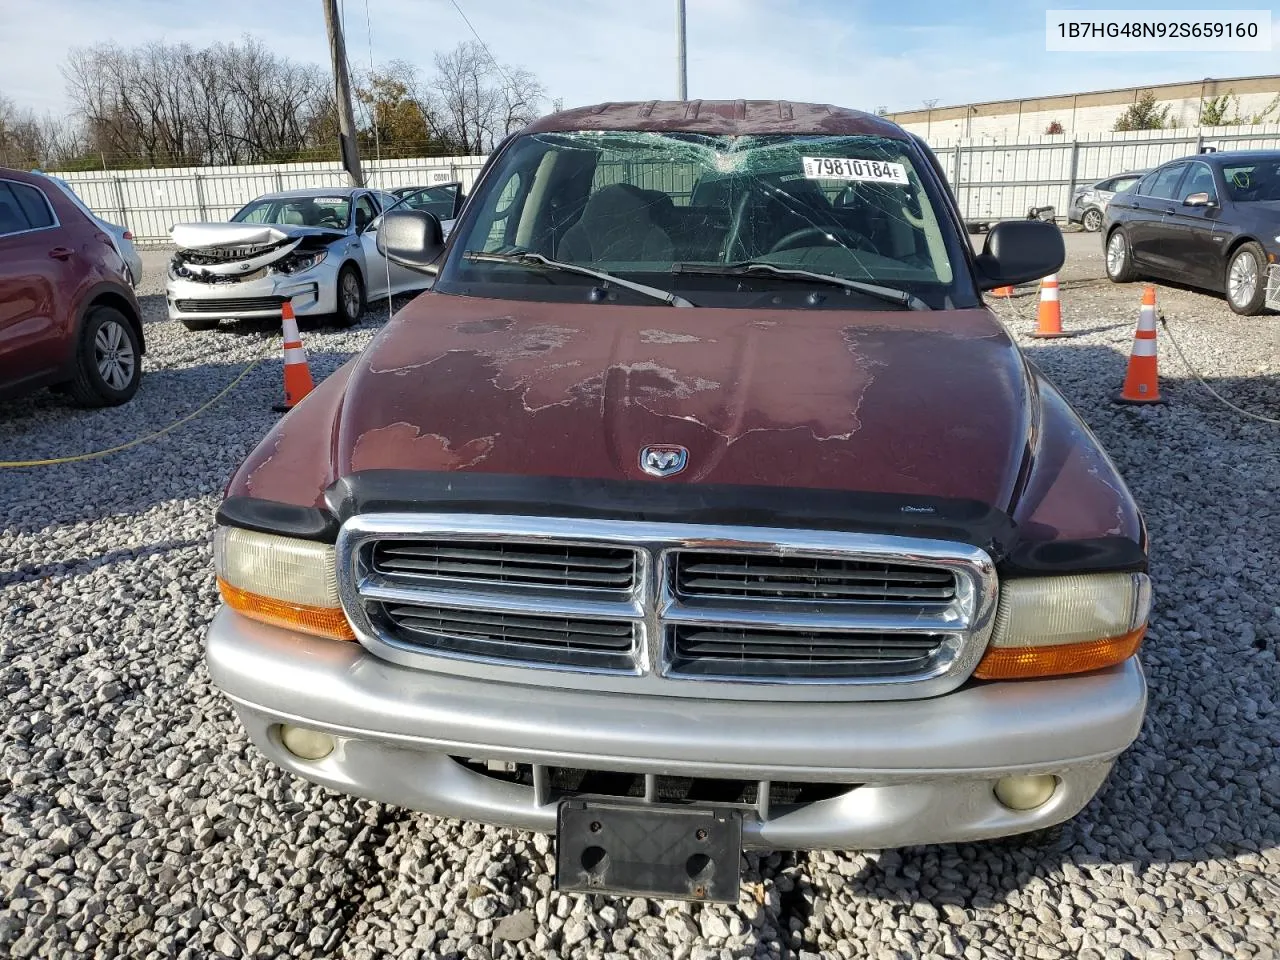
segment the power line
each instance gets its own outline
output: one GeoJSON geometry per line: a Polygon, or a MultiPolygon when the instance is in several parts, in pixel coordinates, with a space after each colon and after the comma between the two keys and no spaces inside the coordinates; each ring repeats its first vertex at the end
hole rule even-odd
{"type": "Polygon", "coordinates": [[[496,59],[469,19],[456,0],[450,0],[451,4],[461,17],[498,71],[503,77],[513,92],[517,89],[515,83],[496,59]]]}

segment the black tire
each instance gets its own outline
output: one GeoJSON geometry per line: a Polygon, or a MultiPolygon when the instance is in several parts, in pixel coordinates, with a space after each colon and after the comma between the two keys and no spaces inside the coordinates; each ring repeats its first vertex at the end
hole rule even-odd
{"type": "Polygon", "coordinates": [[[1098,232],[1102,229],[1103,217],[1102,211],[1096,208],[1090,207],[1084,211],[1081,221],[1083,229],[1087,232],[1098,232]]]}
{"type": "Polygon", "coordinates": [[[347,263],[341,269],[337,277],[335,294],[337,310],[334,315],[334,322],[340,327],[349,327],[358,323],[366,305],[364,285],[359,271],[353,264],[347,263]]]}
{"type": "Polygon", "coordinates": [[[140,339],[132,323],[124,314],[112,307],[98,306],[91,309],[83,322],[76,346],[75,375],[67,384],[67,391],[75,403],[86,407],[114,406],[127,402],[137,391],[142,376],[140,339]]]}
{"type": "Polygon", "coordinates": [[[1224,289],[1229,307],[1237,315],[1257,315],[1265,310],[1266,280],[1268,263],[1262,247],[1258,243],[1250,241],[1243,244],[1234,251],[1228,261],[1224,277],[1224,289]]]}
{"type": "Polygon", "coordinates": [[[1131,249],[1126,236],[1122,229],[1116,229],[1108,236],[1104,251],[1104,259],[1106,271],[1109,278],[1113,283],[1127,283],[1138,279],[1138,274],[1133,265],[1131,249]],[[1113,253],[1113,248],[1118,245],[1119,249],[1113,253]]]}
{"type": "Polygon", "coordinates": [[[181,321],[187,330],[197,332],[212,330],[218,328],[220,321],[216,318],[205,318],[183,318],[181,321]]]}

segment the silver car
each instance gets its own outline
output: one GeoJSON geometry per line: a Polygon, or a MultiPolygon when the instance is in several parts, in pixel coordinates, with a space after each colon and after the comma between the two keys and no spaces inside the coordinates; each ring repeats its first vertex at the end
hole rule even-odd
{"type": "Polygon", "coordinates": [[[52,183],[66,195],[77,207],[80,211],[108,235],[121,259],[125,263],[128,273],[127,280],[135,289],[141,281],[143,268],[141,258],[133,243],[133,234],[128,228],[106,221],[93,212],[79,197],[68,183],[60,178],[33,169],[32,173],[43,177],[52,183]]]}
{"type": "Polygon", "coordinates": [[[397,198],[379,191],[349,187],[310,189],[268,194],[251,201],[227,222],[179,224],[170,231],[177,250],[169,265],[166,292],[169,317],[194,330],[212,329],[223,319],[280,318],[284,302],[290,302],[296,316],[332,316],[340,326],[356,324],[368,301],[425,287],[424,276],[388,261],[376,249],[375,240],[378,218],[397,198]]]}
{"type": "Polygon", "coordinates": [[[397,205],[403,208],[419,210],[431,213],[441,221],[443,236],[447,239],[460,213],[465,197],[461,181],[450,181],[429,186],[411,186],[395,188],[390,191],[397,199],[397,205]]]}
{"type": "Polygon", "coordinates": [[[1081,223],[1086,232],[1096,232],[1101,228],[1106,208],[1112,197],[1131,188],[1148,171],[1140,170],[1112,176],[1093,184],[1076,188],[1069,210],[1068,222],[1081,223]]]}

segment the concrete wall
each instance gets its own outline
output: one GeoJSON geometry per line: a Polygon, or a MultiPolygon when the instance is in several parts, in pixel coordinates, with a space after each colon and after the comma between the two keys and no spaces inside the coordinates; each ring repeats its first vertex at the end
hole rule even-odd
{"type": "MultiPolygon", "coordinates": [[[[1280,75],[1218,80],[1207,80],[1019,100],[1000,101],[942,107],[889,114],[888,118],[931,141],[963,138],[1007,140],[1044,135],[1052,121],[1062,125],[1064,139],[1111,132],[1118,117],[1147,90],[1155,94],[1159,106],[1169,106],[1169,122],[1177,130],[1199,126],[1202,101],[1231,92],[1239,99],[1234,109],[1247,118],[1266,109],[1280,92],[1280,75]]],[[[1280,110],[1274,110],[1268,119],[1280,122],[1280,110]]]]}

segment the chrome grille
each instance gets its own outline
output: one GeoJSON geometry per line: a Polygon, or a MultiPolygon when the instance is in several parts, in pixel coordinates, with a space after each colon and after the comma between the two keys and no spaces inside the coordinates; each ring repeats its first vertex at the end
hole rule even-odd
{"type": "Polygon", "coordinates": [[[882,634],[867,632],[804,631],[735,627],[679,626],[671,629],[671,665],[674,672],[691,676],[798,679],[834,679],[911,674],[926,670],[945,647],[947,637],[928,634],[882,634]]]}
{"type": "Polygon", "coordinates": [[[631,668],[634,656],[635,630],[632,624],[617,621],[519,615],[397,603],[381,603],[372,613],[406,640],[428,652],[477,657],[521,663],[584,667],[625,671],[631,668]]]}
{"type": "Polygon", "coordinates": [[[673,564],[676,594],[687,597],[730,597],[900,603],[948,603],[955,597],[955,574],[948,570],[895,563],[820,557],[770,556],[716,552],[676,551],[673,564]]]}
{"type": "Polygon", "coordinates": [[[752,700],[876,700],[935,696],[955,688],[968,677],[984,650],[996,603],[994,566],[984,551],[962,543],[825,531],[515,516],[386,513],[354,516],[343,525],[337,545],[340,594],[358,636],[369,649],[392,662],[496,682],[574,687],[613,693],[752,700]]]}
{"type": "Polygon", "coordinates": [[[565,544],[514,544],[502,542],[431,540],[382,541],[374,547],[372,561],[375,572],[444,579],[524,585],[612,590],[630,590],[635,583],[636,555],[633,550],[565,544]]]}

